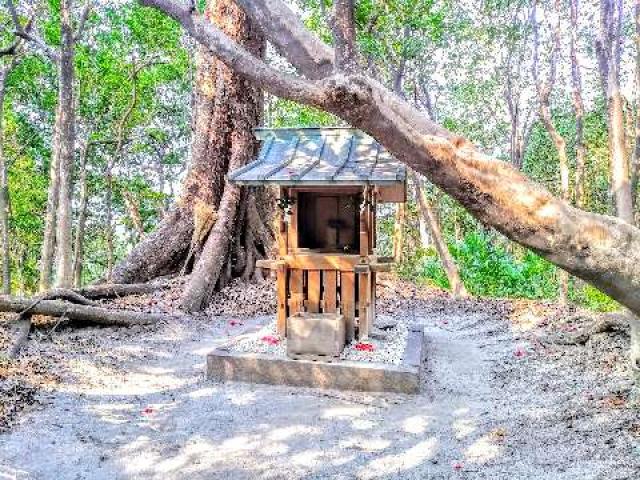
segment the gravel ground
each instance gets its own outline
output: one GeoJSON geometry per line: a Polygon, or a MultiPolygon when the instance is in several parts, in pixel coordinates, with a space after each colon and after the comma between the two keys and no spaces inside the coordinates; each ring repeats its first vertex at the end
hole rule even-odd
{"type": "MultiPolygon", "coordinates": [[[[345,347],[341,355],[342,360],[398,365],[402,362],[405,347],[408,334],[408,329],[404,319],[391,322],[396,326],[383,330],[374,327],[373,331],[374,335],[365,342],[354,340],[345,347]]],[[[270,355],[276,358],[287,358],[287,340],[278,335],[274,317],[265,317],[266,325],[255,332],[248,333],[240,336],[228,346],[228,350],[234,352],[263,354],[270,355]]],[[[384,324],[389,324],[392,317],[384,314],[380,320],[384,324]]],[[[231,325],[237,325],[237,320],[230,320],[231,325]]]]}
{"type": "Polygon", "coordinates": [[[354,393],[244,384],[217,384],[206,381],[202,374],[206,353],[246,330],[259,327],[265,316],[238,319],[238,315],[202,318],[188,318],[147,329],[88,328],[56,331],[55,335],[31,341],[24,360],[38,355],[55,366],[58,381],[42,386],[38,406],[29,406],[11,432],[0,435],[0,479],[239,479],[584,479],[638,479],[640,470],[640,414],[627,403],[629,373],[622,357],[629,342],[623,331],[596,335],[583,345],[559,345],[551,340],[567,326],[567,315],[548,305],[467,300],[455,302],[439,292],[416,292],[407,286],[386,292],[379,309],[400,319],[411,318],[426,327],[426,359],[423,392],[415,396],[354,393]]]}

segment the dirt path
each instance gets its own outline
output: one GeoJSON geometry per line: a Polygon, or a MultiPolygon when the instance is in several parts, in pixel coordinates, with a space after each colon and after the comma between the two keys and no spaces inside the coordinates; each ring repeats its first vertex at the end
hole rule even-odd
{"type": "Polygon", "coordinates": [[[303,479],[314,478],[359,479],[449,479],[637,479],[640,468],[640,446],[633,432],[637,412],[622,406],[600,407],[605,393],[589,390],[590,376],[580,371],[566,381],[570,366],[554,354],[535,355],[527,335],[517,331],[498,313],[464,307],[443,315],[441,309],[426,308],[416,312],[416,320],[424,325],[427,339],[424,392],[417,396],[357,394],[241,384],[214,384],[202,379],[205,354],[234,331],[225,317],[205,323],[188,320],[142,334],[106,329],[63,334],[71,337],[58,341],[71,353],[58,388],[46,396],[39,410],[28,413],[11,433],[0,435],[0,479],[228,479],[303,479]],[[73,353],[74,337],[76,345],[92,337],[97,344],[86,353],[73,353]]]}

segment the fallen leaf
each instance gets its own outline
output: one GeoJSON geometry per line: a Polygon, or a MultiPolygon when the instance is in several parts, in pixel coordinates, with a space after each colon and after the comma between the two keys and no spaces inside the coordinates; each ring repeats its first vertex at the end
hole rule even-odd
{"type": "Polygon", "coordinates": [[[275,345],[279,344],[280,340],[276,337],[275,336],[267,335],[268,336],[263,336],[261,339],[261,341],[268,343],[270,345],[275,345]]]}
{"type": "Polygon", "coordinates": [[[364,343],[360,342],[355,345],[356,350],[363,351],[371,352],[374,351],[374,345],[368,343],[364,343]]]}

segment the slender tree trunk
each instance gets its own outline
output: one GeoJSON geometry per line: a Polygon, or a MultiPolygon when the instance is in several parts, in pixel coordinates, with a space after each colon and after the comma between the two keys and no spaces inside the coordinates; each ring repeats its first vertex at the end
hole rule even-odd
{"type": "Polygon", "coordinates": [[[135,231],[138,238],[138,241],[143,238],[145,233],[142,219],[138,203],[132,193],[126,190],[123,190],[122,193],[127,209],[135,231]]]}
{"type": "Polygon", "coordinates": [[[59,159],[58,150],[60,123],[61,117],[57,112],[56,115],[54,129],[54,137],[51,161],[49,169],[49,181],[44,232],[42,250],[40,260],[40,266],[39,291],[45,291],[50,289],[56,240],[57,211],[59,194],[59,159]]]}
{"type": "Polygon", "coordinates": [[[576,128],[576,159],[575,178],[574,183],[575,187],[574,192],[575,203],[580,208],[584,208],[585,204],[585,198],[586,148],[584,140],[584,105],[582,93],[582,84],[580,68],[577,52],[577,36],[579,28],[579,0],[571,0],[570,11],[571,24],[570,41],[571,72],[572,76],[573,100],[573,105],[575,114],[576,128]]]}
{"type": "Polygon", "coordinates": [[[56,280],[56,286],[66,288],[71,287],[73,283],[72,228],[72,180],[75,150],[75,131],[74,70],[75,44],[72,17],[73,0],[61,0],[60,8],[61,14],[61,40],[60,57],[58,67],[59,82],[58,89],[58,108],[57,112],[60,117],[58,139],[59,175],[59,193],[57,217],[56,250],[57,263],[56,280]]]}
{"type": "Polygon", "coordinates": [[[441,232],[439,221],[429,201],[423,191],[420,184],[420,179],[412,172],[411,177],[416,189],[416,194],[421,215],[425,220],[429,228],[433,242],[447,276],[453,296],[457,298],[469,296],[461,279],[456,263],[451,255],[441,232]]]}
{"type": "Polygon", "coordinates": [[[636,50],[635,67],[635,109],[636,111],[634,133],[634,148],[632,154],[631,166],[632,174],[632,193],[637,205],[638,185],[638,179],[640,175],[640,0],[635,0],[634,14],[635,20],[635,38],[634,38],[636,50]]]}
{"type": "Polygon", "coordinates": [[[601,0],[601,32],[596,44],[600,74],[603,86],[606,90],[608,119],[611,189],[614,207],[617,216],[628,223],[633,224],[633,207],[629,166],[625,147],[626,143],[624,123],[624,108],[622,95],[620,89],[620,61],[622,44],[621,36],[623,9],[622,0],[601,0]]]}
{"type": "Polygon", "coordinates": [[[419,218],[419,227],[420,243],[423,248],[427,248],[432,244],[432,240],[429,232],[429,228],[424,216],[420,215],[419,218]]]}
{"type": "Polygon", "coordinates": [[[396,207],[392,240],[392,255],[396,264],[401,263],[403,258],[404,232],[406,212],[406,207],[404,203],[398,203],[396,207]]]}
{"type": "Polygon", "coordinates": [[[87,160],[91,146],[91,142],[88,138],[80,157],[80,172],[79,179],[80,193],[78,211],[78,218],[75,236],[74,247],[74,285],[77,289],[82,286],[82,275],[84,256],[84,244],[88,205],[87,160]]]}
{"type": "Polygon", "coordinates": [[[106,249],[107,263],[106,278],[107,282],[111,282],[112,280],[114,264],[114,240],[113,217],[113,157],[110,157],[107,161],[105,172],[105,233],[106,249]]]}
{"type": "MultiPolygon", "coordinates": [[[[569,202],[571,197],[569,165],[566,150],[566,142],[554,126],[550,104],[550,97],[555,85],[557,61],[560,50],[560,0],[555,0],[555,8],[554,12],[555,19],[553,27],[552,46],[548,78],[545,82],[540,78],[539,41],[539,31],[535,11],[536,3],[534,3],[534,11],[532,15],[533,33],[533,56],[533,72],[539,104],[539,117],[553,142],[558,156],[560,176],[560,189],[563,200],[569,202]]],[[[565,304],[568,300],[569,276],[564,270],[558,270],[559,290],[559,302],[565,304]]]]}
{"type": "Polygon", "coordinates": [[[9,204],[8,167],[5,156],[4,147],[5,140],[4,135],[4,103],[7,78],[12,67],[2,69],[0,73],[0,232],[2,263],[2,293],[7,294],[11,294],[11,268],[10,245],[9,220],[9,204]]]}

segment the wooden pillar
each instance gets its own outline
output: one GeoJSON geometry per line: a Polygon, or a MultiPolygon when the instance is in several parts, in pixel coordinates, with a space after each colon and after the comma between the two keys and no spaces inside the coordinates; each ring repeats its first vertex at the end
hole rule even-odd
{"type": "Polygon", "coordinates": [[[290,221],[287,225],[287,244],[289,252],[293,252],[299,246],[298,241],[298,192],[293,189],[289,189],[289,197],[293,202],[290,207],[291,211],[290,221]]]}
{"type": "Polygon", "coordinates": [[[309,270],[308,275],[308,311],[312,313],[319,313],[320,309],[321,278],[321,270],[309,270]]]}
{"type": "Polygon", "coordinates": [[[335,313],[337,308],[337,300],[336,296],[337,290],[337,270],[325,270],[322,272],[323,288],[323,313],[335,313]]]}
{"type": "MultiPolygon", "coordinates": [[[[285,213],[283,209],[279,207],[278,212],[279,225],[278,232],[278,239],[279,255],[283,256],[287,255],[288,251],[288,231],[287,224],[285,220],[285,213]]],[[[286,197],[286,189],[281,186],[279,195],[281,200],[286,197]]]]}
{"type": "Polygon", "coordinates": [[[304,301],[305,299],[303,281],[303,270],[299,269],[289,269],[289,290],[290,294],[289,305],[289,314],[292,315],[304,311],[304,301]]]}
{"type": "Polygon", "coordinates": [[[276,321],[278,335],[286,336],[286,324],[288,307],[287,309],[288,296],[287,287],[287,264],[283,261],[279,261],[276,268],[277,280],[277,316],[276,321]]]}
{"type": "Polygon", "coordinates": [[[355,276],[354,272],[348,271],[343,271],[340,275],[340,302],[341,314],[344,316],[346,325],[346,335],[347,343],[354,339],[355,335],[355,276]]]}
{"type": "Polygon", "coordinates": [[[355,270],[358,276],[358,310],[359,328],[358,339],[363,340],[368,339],[371,326],[371,316],[370,312],[371,306],[371,271],[369,265],[356,265],[355,270]]]}

